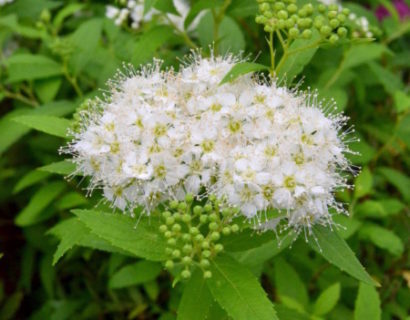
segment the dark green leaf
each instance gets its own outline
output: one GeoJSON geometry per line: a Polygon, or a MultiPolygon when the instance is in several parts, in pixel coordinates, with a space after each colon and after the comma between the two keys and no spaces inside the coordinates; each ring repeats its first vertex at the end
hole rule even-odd
{"type": "Polygon", "coordinates": [[[140,261],[135,263],[127,265],[122,268],[113,274],[110,279],[108,284],[110,288],[117,289],[132,286],[138,285],[144,283],[154,280],[160,273],[162,268],[161,264],[155,262],[147,261],[140,261]]]}
{"type": "Polygon", "coordinates": [[[354,320],[361,320],[365,319],[372,320],[380,320],[381,318],[380,299],[378,294],[375,288],[364,283],[360,283],[359,288],[358,294],[355,305],[354,316],[354,320]]]}
{"type": "Polygon", "coordinates": [[[372,189],[373,181],[372,174],[369,169],[368,167],[364,167],[360,174],[356,177],[355,182],[355,190],[354,194],[355,198],[360,198],[370,193],[372,189]]]}
{"type": "Polygon", "coordinates": [[[14,193],[17,193],[28,187],[32,186],[38,182],[43,180],[47,178],[50,174],[46,172],[42,172],[34,170],[25,175],[18,181],[13,190],[14,193]]]}
{"type": "Polygon", "coordinates": [[[402,256],[404,250],[404,246],[402,240],[394,232],[374,224],[366,223],[362,227],[359,231],[360,236],[365,239],[369,239],[374,245],[378,247],[386,250],[396,257],[402,256]]]}
{"type": "Polygon", "coordinates": [[[64,160],[65,161],[56,162],[36,169],[40,171],[62,175],[69,175],[74,174],[76,169],[76,165],[74,163],[64,160]]]}
{"type": "Polygon", "coordinates": [[[381,167],[383,168],[378,168],[378,172],[380,172],[386,179],[388,181],[393,185],[401,192],[403,196],[406,201],[410,201],[410,178],[409,178],[402,173],[394,169],[385,167],[381,167]]]}
{"type": "Polygon", "coordinates": [[[233,81],[234,80],[240,76],[251,72],[254,72],[268,70],[270,69],[266,66],[260,64],[249,62],[242,62],[237,64],[225,75],[220,84],[222,84],[233,81]]]}
{"type": "Polygon", "coordinates": [[[68,138],[68,129],[72,123],[69,120],[62,118],[52,116],[38,115],[25,115],[23,116],[15,117],[13,120],[30,128],[47,133],[48,134],[53,135],[59,137],[68,138]]]}

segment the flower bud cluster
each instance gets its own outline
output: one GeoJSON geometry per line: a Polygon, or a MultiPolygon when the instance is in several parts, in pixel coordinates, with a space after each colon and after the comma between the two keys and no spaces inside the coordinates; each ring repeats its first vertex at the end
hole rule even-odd
{"type": "Polygon", "coordinates": [[[192,269],[196,266],[202,270],[204,278],[209,278],[213,275],[210,270],[210,261],[225,248],[220,242],[221,236],[239,232],[239,226],[231,223],[232,218],[238,213],[238,211],[225,205],[223,201],[211,196],[204,204],[200,204],[192,194],[187,194],[184,201],[173,201],[169,202],[168,209],[162,212],[163,223],[160,227],[160,231],[167,239],[168,246],[166,250],[169,257],[165,263],[165,267],[170,270],[179,272],[179,276],[183,279],[188,279],[191,275],[192,269]]]}
{"type": "Polygon", "coordinates": [[[283,31],[289,38],[303,38],[308,39],[311,37],[314,30],[318,31],[322,38],[333,44],[337,43],[340,39],[349,36],[353,36],[358,34],[356,30],[348,31],[356,25],[349,26],[347,22],[350,13],[349,9],[341,7],[335,4],[327,6],[323,4],[316,4],[308,3],[302,6],[297,3],[296,0],[285,0],[281,1],[267,0],[258,0],[260,13],[256,18],[256,22],[264,25],[264,30],[267,32],[283,31]]]}

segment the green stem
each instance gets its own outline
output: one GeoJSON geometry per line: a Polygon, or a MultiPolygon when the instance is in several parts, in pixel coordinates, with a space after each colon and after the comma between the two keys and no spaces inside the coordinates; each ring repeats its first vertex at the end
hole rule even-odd
{"type": "Polygon", "coordinates": [[[81,98],[83,97],[83,93],[77,82],[77,78],[75,76],[71,76],[68,69],[67,61],[65,60],[63,64],[63,73],[67,80],[72,86],[78,96],[81,98]]]}
{"type": "Polygon", "coordinates": [[[36,107],[40,104],[35,100],[33,100],[28,98],[24,96],[19,92],[16,93],[14,92],[9,91],[3,88],[1,88],[4,93],[6,97],[17,100],[24,103],[29,105],[33,107],[36,107]]]}
{"type": "Polygon", "coordinates": [[[271,68],[270,72],[271,76],[274,76],[275,70],[275,58],[274,43],[273,32],[270,32],[269,37],[269,41],[268,41],[270,53],[271,64],[271,68]]]}
{"type": "Polygon", "coordinates": [[[165,18],[168,22],[174,29],[183,39],[187,46],[188,46],[193,49],[196,49],[197,47],[197,46],[191,39],[186,32],[179,29],[168,16],[169,15],[164,15],[165,18]]]}

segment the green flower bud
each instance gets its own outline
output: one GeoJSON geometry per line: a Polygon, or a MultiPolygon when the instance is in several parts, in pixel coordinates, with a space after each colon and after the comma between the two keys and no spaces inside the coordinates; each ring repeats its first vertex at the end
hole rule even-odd
{"type": "Polygon", "coordinates": [[[337,19],[331,19],[329,23],[329,24],[333,29],[337,28],[340,24],[339,20],[337,19]]]}
{"type": "Polygon", "coordinates": [[[178,201],[174,200],[170,202],[170,208],[172,209],[176,209],[178,206],[178,201]]]}
{"type": "Polygon", "coordinates": [[[203,241],[201,245],[203,249],[208,249],[209,247],[209,242],[205,240],[206,241],[203,241]]]}
{"type": "Polygon", "coordinates": [[[163,211],[165,212],[162,212],[162,216],[165,218],[171,217],[171,212],[167,211],[163,211]]]}
{"type": "Polygon", "coordinates": [[[336,34],[334,34],[329,38],[329,42],[332,44],[334,44],[338,42],[339,38],[336,34]]]}
{"type": "Polygon", "coordinates": [[[281,29],[285,28],[285,20],[281,19],[280,18],[277,22],[277,25],[279,29],[281,29]]]}
{"type": "Polygon", "coordinates": [[[350,14],[350,9],[346,8],[343,8],[342,11],[343,14],[347,16],[350,14]]]}
{"type": "Polygon", "coordinates": [[[175,212],[173,216],[173,218],[177,221],[181,219],[181,214],[179,212],[175,212]]]}
{"type": "Polygon", "coordinates": [[[201,259],[200,263],[201,267],[206,268],[210,266],[210,263],[208,259],[201,259]]]}
{"type": "Polygon", "coordinates": [[[206,271],[205,271],[203,275],[205,279],[208,279],[212,277],[212,272],[208,270],[206,271]]]}
{"type": "Polygon", "coordinates": [[[195,215],[200,215],[202,213],[203,209],[201,206],[198,205],[194,207],[193,212],[195,215]]]}
{"type": "Polygon", "coordinates": [[[185,202],[180,202],[178,206],[178,209],[182,211],[185,211],[187,208],[187,203],[185,202]]]}
{"type": "Polygon", "coordinates": [[[280,10],[277,14],[277,17],[281,19],[287,19],[288,17],[288,12],[284,10],[280,10]]]}
{"type": "Polygon", "coordinates": [[[333,11],[337,11],[339,10],[339,6],[336,4],[331,4],[328,6],[329,10],[333,11]]]}
{"type": "Polygon", "coordinates": [[[210,204],[206,204],[204,207],[204,211],[207,212],[213,211],[212,210],[212,205],[210,204]]]}
{"type": "Polygon", "coordinates": [[[173,251],[172,254],[173,257],[178,258],[180,257],[181,253],[178,249],[177,249],[173,251]]]}
{"type": "Polygon", "coordinates": [[[190,221],[191,221],[191,216],[188,214],[184,214],[182,217],[182,221],[186,223],[190,221]]]}
{"type": "Polygon", "coordinates": [[[191,272],[188,270],[183,270],[181,273],[181,277],[184,279],[189,279],[191,276],[191,272]]]}
{"type": "Polygon", "coordinates": [[[298,12],[298,15],[301,17],[306,17],[308,15],[307,10],[303,8],[304,9],[300,9],[298,12]]]}
{"type": "Polygon", "coordinates": [[[218,224],[215,222],[211,222],[209,225],[209,229],[212,230],[216,230],[218,228],[218,224]]]}
{"type": "Polygon", "coordinates": [[[267,3],[263,3],[259,5],[259,10],[262,12],[271,10],[270,5],[267,3]]]}
{"type": "Polygon", "coordinates": [[[187,265],[191,264],[192,260],[192,258],[188,256],[186,256],[182,258],[182,262],[186,265],[187,265]]]}
{"type": "Polygon", "coordinates": [[[164,234],[165,237],[167,238],[171,238],[173,234],[172,233],[171,231],[166,231],[164,234]]]}
{"type": "Polygon", "coordinates": [[[171,217],[166,218],[166,223],[167,225],[171,225],[175,223],[175,218],[171,216],[171,217]]]}
{"type": "Polygon", "coordinates": [[[274,7],[274,9],[278,11],[283,9],[285,8],[285,4],[282,2],[275,2],[274,7]]]}
{"type": "Polygon", "coordinates": [[[199,232],[198,228],[194,227],[191,227],[189,230],[190,233],[194,235],[198,234],[199,232]]]}
{"type": "Polygon", "coordinates": [[[307,4],[303,7],[306,11],[308,15],[312,15],[312,14],[314,10],[313,5],[310,3],[307,4]]]}
{"type": "Polygon", "coordinates": [[[181,225],[177,224],[175,224],[172,226],[172,230],[175,232],[177,232],[181,231],[181,225]]]}
{"type": "Polygon", "coordinates": [[[205,215],[201,215],[200,218],[200,222],[202,223],[206,223],[208,220],[208,216],[205,215]]]}
{"type": "Polygon", "coordinates": [[[337,17],[338,12],[336,11],[329,11],[327,15],[329,19],[332,19],[337,17]]]}
{"type": "Polygon", "coordinates": [[[274,28],[272,26],[266,25],[264,27],[264,31],[270,33],[274,31],[274,28]]]}
{"type": "Polygon", "coordinates": [[[211,239],[214,241],[216,241],[220,239],[220,233],[215,231],[211,233],[211,239]]]}
{"type": "Polygon", "coordinates": [[[294,27],[290,29],[289,32],[289,36],[293,38],[297,38],[299,34],[299,30],[296,28],[294,27]]]}
{"type": "Polygon", "coordinates": [[[341,28],[338,28],[337,32],[339,36],[343,38],[344,37],[347,35],[347,29],[343,27],[339,27],[341,28]]]}
{"type": "Polygon", "coordinates": [[[337,15],[337,19],[342,23],[346,21],[346,15],[345,15],[342,13],[341,13],[337,15]]]}
{"type": "Polygon", "coordinates": [[[167,244],[173,246],[176,244],[176,239],[174,238],[170,238],[167,240],[167,244]]]}
{"type": "Polygon", "coordinates": [[[322,26],[323,28],[324,23],[322,19],[315,19],[314,24],[313,24],[316,29],[320,30],[321,28],[322,26]]]}
{"type": "Polygon", "coordinates": [[[233,224],[231,228],[232,232],[234,232],[235,233],[239,231],[239,226],[236,224],[234,224],[234,226],[233,224]]]}
{"type": "Polygon", "coordinates": [[[211,252],[209,250],[206,250],[202,251],[202,256],[206,258],[209,258],[211,256],[211,252]]]}
{"type": "Polygon", "coordinates": [[[331,31],[332,31],[330,27],[326,25],[325,25],[320,28],[320,32],[323,36],[327,36],[330,35],[331,31]]]}
{"type": "Polygon", "coordinates": [[[165,264],[165,267],[168,269],[172,269],[174,266],[174,262],[171,260],[167,260],[165,264]]]}
{"type": "Polygon", "coordinates": [[[222,244],[216,244],[215,246],[215,250],[216,252],[220,252],[223,251],[224,248],[222,244]]]}
{"type": "Polygon", "coordinates": [[[204,240],[204,236],[202,234],[198,234],[195,236],[195,240],[199,242],[203,241],[204,240]]]}
{"type": "Polygon", "coordinates": [[[225,227],[222,229],[222,233],[225,235],[229,235],[231,232],[231,228],[229,227],[225,227]]]}
{"type": "Polygon", "coordinates": [[[191,240],[191,236],[190,235],[185,233],[185,234],[182,235],[182,238],[184,242],[187,242],[191,240]]]}
{"type": "Polygon", "coordinates": [[[302,35],[304,39],[310,39],[312,35],[312,31],[309,29],[307,29],[303,31],[302,35]]]}
{"type": "Polygon", "coordinates": [[[192,249],[192,245],[188,244],[185,244],[183,247],[183,252],[185,253],[189,253],[191,252],[193,248],[192,249]]]}
{"type": "Polygon", "coordinates": [[[222,211],[222,216],[226,217],[230,215],[231,214],[231,210],[228,208],[224,208],[222,211]]]}
{"type": "Polygon", "coordinates": [[[186,193],[185,200],[187,203],[192,203],[194,199],[194,197],[191,193],[187,193],[189,194],[187,194],[186,193]]]}
{"type": "Polygon", "coordinates": [[[289,4],[287,7],[288,12],[292,14],[293,13],[297,12],[298,8],[297,5],[293,4],[289,4]]]}
{"type": "Polygon", "coordinates": [[[290,29],[290,28],[294,27],[295,23],[294,19],[292,18],[288,19],[285,21],[285,26],[290,29]]]}
{"type": "Polygon", "coordinates": [[[209,215],[209,220],[214,222],[215,221],[219,220],[218,219],[218,215],[215,213],[213,213],[209,215]]]}
{"type": "Polygon", "coordinates": [[[167,230],[167,226],[165,225],[161,225],[159,228],[160,232],[165,233],[167,230]]]}
{"type": "Polygon", "coordinates": [[[326,6],[323,4],[319,4],[318,6],[318,10],[320,13],[324,13],[326,10],[326,6]]]}
{"type": "Polygon", "coordinates": [[[260,15],[255,18],[255,22],[259,24],[265,24],[267,20],[268,19],[264,16],[260,15]]]}

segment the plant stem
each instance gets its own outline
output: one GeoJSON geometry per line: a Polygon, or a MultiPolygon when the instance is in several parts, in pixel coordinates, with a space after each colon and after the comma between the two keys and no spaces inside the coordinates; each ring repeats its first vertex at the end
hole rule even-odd
{"type": "Polygon", "coordinates": [[[270,32],[269,37],[269,41],[268,41],[270,53],[271,67],[270,73],[272,77],[273,75],[274,77],[275,69],[275,58],[274,43],[273,32],[270,32]]]}
{"type": "Polygon", "coordinates": [[[68,61],[64,60],[63,67],[63,73],[67,80],[72,86],[79,97],[81,98],[83,97],[83,93],[77,82],[77,78],[75,76],[71,76],[68,69],[67,62],[68,61]]]}
{"type": "Polygon", "coordinates": [[[164,16],[165,18],[168,22],[174,29],[183,39],[187,46],[188,46],[193,49],[196,49],[197,47],[197,46],[191,39],[185,31],[179,29],[169,17],[165,14],[164,16]]]}

